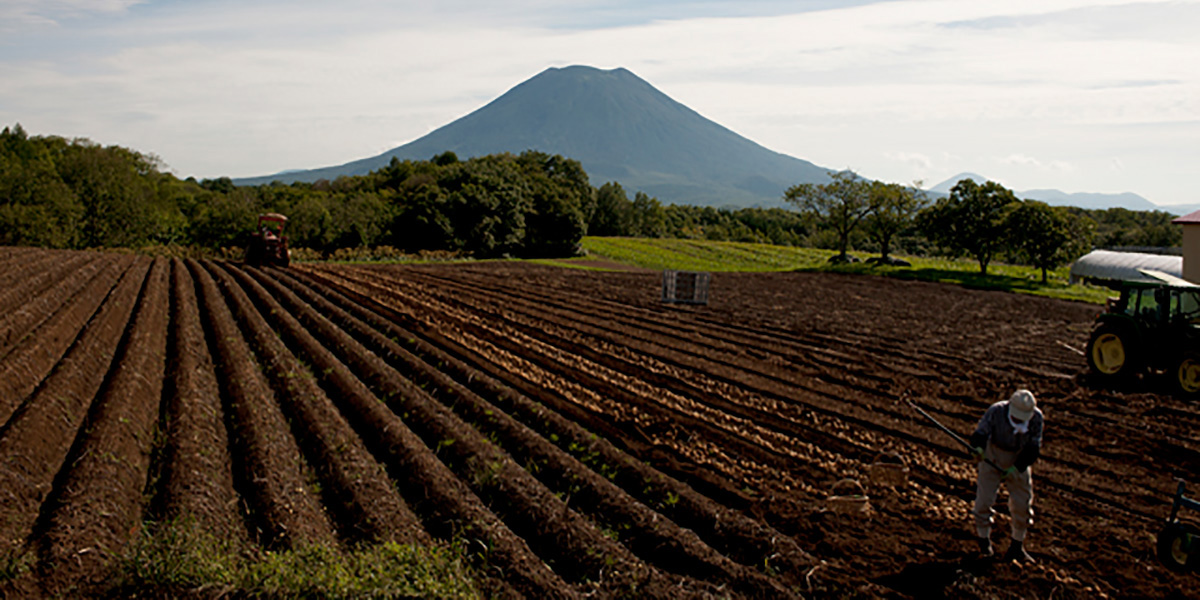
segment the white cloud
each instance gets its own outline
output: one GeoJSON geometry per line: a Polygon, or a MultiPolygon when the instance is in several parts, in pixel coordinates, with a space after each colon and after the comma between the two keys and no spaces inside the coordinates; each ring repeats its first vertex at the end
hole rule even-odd
{"type": "Polygon", "coordinates": [[[886,152],[885,157],[891,160],[913,166],[922,171],[927,171],[933,167],[933,162],[930,157],[922,153],[906,152],[886,152]]]}
{"type": "Polygon", "coordinates": [[[1045,162],[1034,157],[1022,154],[1012,154],[998,160],[999,163],[1021,167],[1029,167],[1042,170],[1064,172],[1073,170],[1073,167],[1065,161],[1058,160],[1045,162]]]}
{"type": "Polygon", "coordinates": [[[1071,191],[1136,190],[1155,201],[1191,202],[1183,182],[1154,169],[1183,173],[1200,158],[1194,145],[1200,122],[1200,42],[1182,32],[1200,28],[1200,3],[1126,0],[907,0],[864,4],[763,2],[740,4],[742,17],[727,17],[711,3],[640,3],[636,10],[617,0],[566,4],[535,0],[517,3],[445,2],[254,2],[222,0],[141,5],[121,0],[0,3],[0,22],[39,18],[59,23],[53,36],[18,35],[0,43],[0,123],[22,122],[30,132],[78,135],[158,153],[184,176],[252,175],[339,163],[383,152],[464,115],[547,67],[574,64],[628,68],[675,99],[764,146],[835,168],[852,167],[864,175],[898,181],[994,167],[1019,188],[1025,176],[1071,191]],[[785,7],[800,5],[808,11],[783,15],[785,7]]]}
{"type": "Polygon", "coordinates": [[[0,3],[0,33],[10,34],[31,28],[38,29],[59,25],[65,20],[84,18],[89,16],[118,14],[126,11],[131,7],[142,3],[147,0],[5,0],[0,3]]]}

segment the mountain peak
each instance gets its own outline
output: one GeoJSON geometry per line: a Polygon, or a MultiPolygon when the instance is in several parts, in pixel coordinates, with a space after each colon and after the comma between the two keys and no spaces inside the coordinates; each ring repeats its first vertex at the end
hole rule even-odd
{"type": "Polygon", "coordinates": [[[962,172],[932,187],[929,191],[931,191],[945,194],[949,194],[952,188],[960,181],[964,179],[968,179],[972,180],[978,184],[982,184],[989,181],[986,177],[970,172],[962,172]]]}
{"type": "Polygon", "coordinates": [[[726,206],[783,205],[782,196],[788,187],[803,182],[822,183],[828,181],[829,170],[767,149],[702,116],[671,98],[625,68],[603,69],[580,65],[548,68],[517,85],[479,109],[416,140],[378,156],[328,168],[236,181],[240,185],[253,185],[278,180],[285,183],[363,174],[384,166],[393,158],[423,160],[450,150],[462,159],[504,152],[519,153],[530,149],[579,160],[595,185],[617,180],[628,192],[641,191],[668,203],[726,206]]]}

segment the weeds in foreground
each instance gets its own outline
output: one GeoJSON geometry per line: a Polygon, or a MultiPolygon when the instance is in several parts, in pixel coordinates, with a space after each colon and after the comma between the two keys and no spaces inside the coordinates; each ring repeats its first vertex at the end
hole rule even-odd
{"type": "Polygon", "coordinates": [[[24,549],[16,545],[9,547],[0,549],[0,583],[15,579],[29,570],[32,561],[30,555],[24,549]]]}
{"type": "Polygon", "coordinates": [[[112,591],[117,596],[158,592],[166,593],[205,590],[227,592],[234,595],[258,598],[358,598],[381,599],[417,597],[455,599],[480,598],[461,553],[457,548],[415,546],[390,542],[349,550],[320,545],[275,552],[239,546],[203,530],[188,518],[166,523],[148,524],[143,530],[143,535],[117,564],[112,591]]]}

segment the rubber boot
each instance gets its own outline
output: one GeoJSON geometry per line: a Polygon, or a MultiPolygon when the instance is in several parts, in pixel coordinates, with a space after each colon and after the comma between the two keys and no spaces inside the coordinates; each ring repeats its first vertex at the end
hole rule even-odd
{"type": "Polygon", "coordinates": [[[980,537],[977,540],[979,549],[979,553],[982,558],[991,558],[994,554],[992,545],[990,538],[980,537]]]}
{"type": "Polygon", "coordinates": [[[1015,561],[1023,563],[1033,563],[1036,561],[1023,549],[1023,542],[1019,540],[1013,540],[1003,558],[1008,561],[1015,561]]]}

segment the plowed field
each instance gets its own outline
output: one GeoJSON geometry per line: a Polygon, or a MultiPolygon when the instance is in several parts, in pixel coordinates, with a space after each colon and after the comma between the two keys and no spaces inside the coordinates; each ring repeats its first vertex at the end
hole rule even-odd
{"type": "MultiPolygon", "coordinates": [[[[1200,472],[1200,406],[1159,393],[1105,390],[1088,385],[1081,354],[1096,306],[876,277],[796,273],[715,275],[708,306],[662,305],[657,272],[584,272],[509,262],[429,266],[299,265],[289,270],[95,253],[0,248],[0,559],[2,597],[102,594],[120,557],[137,542],[144,524],[186,517],[224,540],[269,550],[324,544],[347,549],[388,541],[462,547],[485,595],[503,597],[811,597],[1094,598],[1191,597],[1196,577],[1170,573],[1156,562],[1152,548],[1179,477],[1195,482],[1200,472]],[[959,446],[902,402],[904,395],[965,436],[986,407],[1020,387],[1033,389],[1047,418],[1046,448],[1035,471],[1035,522],[1026,545],[1039,562],[1030,566],[972,558],[974,467],[959,446]],[[871,465],[897,459],[909,467],[907,483],[891,486],[871,465]],[[828,499],[846,479],[863,486],[865,507],[828,499]]],[[[1008,528],[1002,492],[995,538],[1002,552],[1008,528]]]]}

